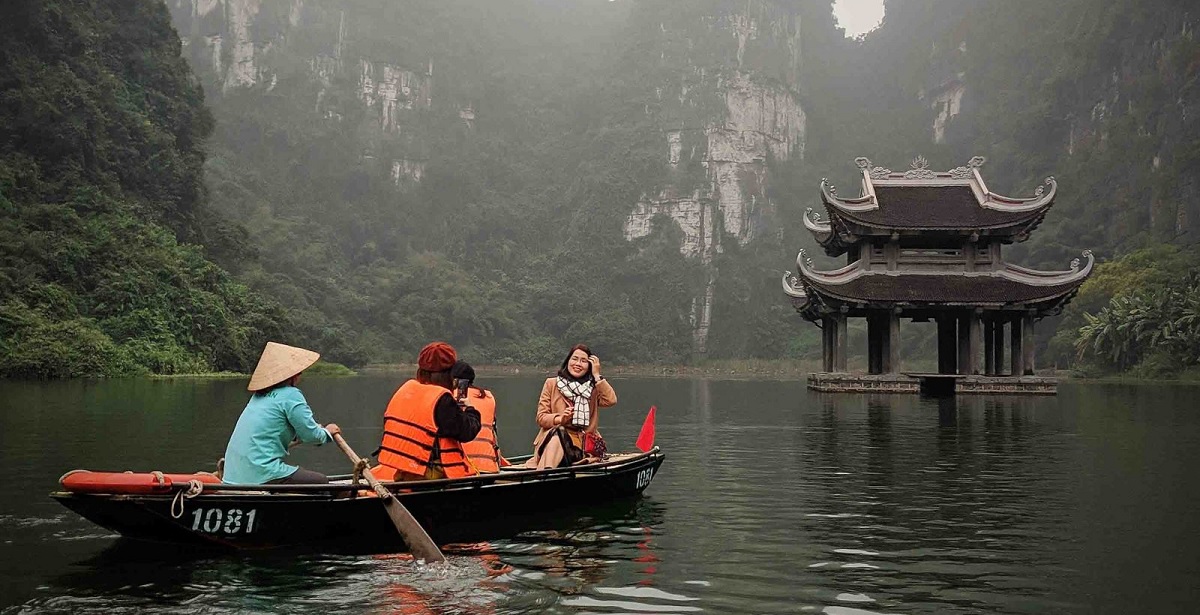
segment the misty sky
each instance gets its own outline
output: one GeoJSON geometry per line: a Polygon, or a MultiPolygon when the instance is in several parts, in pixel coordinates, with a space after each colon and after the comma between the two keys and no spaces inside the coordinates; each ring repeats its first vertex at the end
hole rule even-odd
{"type": "Polygon", "coordinates": [[[836,0],[833,9],[839,23],[845,30],[846,36],[851,38],[864,33],[876,27],[881,21],[883,17],[883,0],[836,0]]]}

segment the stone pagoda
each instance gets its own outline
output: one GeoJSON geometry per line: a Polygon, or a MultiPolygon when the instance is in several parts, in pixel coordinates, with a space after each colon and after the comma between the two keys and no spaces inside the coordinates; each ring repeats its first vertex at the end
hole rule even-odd
{"type": "Polygon", "coordinates": [[[978,172],[985,159],[975,156],[966,165],[943,173],[930,170],[924,158],[918,156],[907,171],[894,172],[858,157],[855,162],[861,170],[861,197],[844,198],[824,179],[820,189],[828,219],[808,208],[803,222],[829,257],[847,256],[845,267],[818,272],[803,249],[797,257],[797,273],[784,275],[783,288],[800,314],[822,328],[823,372],[810,374],[808,384],[813,389],[831,391],[1055,393],[1056,379],[1034,376],[1033,326],[1038,319],[1061,312],[1093,269],[1094,260],[1090,251],[1083,251],[1084,264],[1076,257],[1067,271],[1038,271],[1007,263],[1002,256],[1002,246],[1026,240],[1052,207],[1058,185],[1052,176],[1029,198],[1011,198],[991,192],[978,172]],[[937,373],[910,373],[902,371],[899,354],[901,320],[937,323],[937,373]],[[867,319],[867,374],[847,372],[848,319],[867,319]]]}

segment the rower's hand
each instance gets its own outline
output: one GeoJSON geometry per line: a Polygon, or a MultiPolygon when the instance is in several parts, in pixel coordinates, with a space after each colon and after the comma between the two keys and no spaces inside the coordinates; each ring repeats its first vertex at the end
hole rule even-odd
{"type": "Polygon", "coordinates": [[[591,355],[587,358],[591,364],[592,375],[594,379],[599,380],[601,376],[601,362],[597,355],[591,355]]]}
{"type": "Polygon", "coordinates": [[[341,434],[341,429],[334,423],[330,423],[325,426],[326,432],[327,430],[331,437],[341,434]]]}

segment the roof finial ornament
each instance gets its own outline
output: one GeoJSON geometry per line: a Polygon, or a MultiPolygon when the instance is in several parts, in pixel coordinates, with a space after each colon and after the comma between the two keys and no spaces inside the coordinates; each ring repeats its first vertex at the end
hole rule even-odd
{"type": "Polygon", "coordinates": [[[821,223],[821,217],[820,213],[815,211],[812,207],[807,207],[805,211],[806,216],[810,218],[813,222],[817,223],[821,223]]]}
{"type": "Polygon", "coordinates": [[[857,167],[866,171],[871,179],[882,179],[887,177],[891,172],[891,170],[880,166],[876,166],[872,167],[871,161],[865,157],[859,157],[854,160],[857,167]]]}
{"type": "Polygon", "coordinates": [[[967,162],[966,166],[960,166],[950,170],[949,173],[953,179],[968,179],[973,175],[972,170],[981,167],[987,160],[982,156],[974,156],[967,162]]]}
{"type": "Polygon", "coordinates": [[[799,265],[803,264],[803,268],[812,269],[813,267],[813,261],[804,248],[801,248],[798,253],[797,260],[797,264],[799,265]]]}
{"type": "MultiPolygon", "coordinates": [[[[1071,269],[1073,272],[1078,271],[1080,266],[1081,262],[1080,258],[1076,257],[1071,262],[1071,269]]],[[[1089,249],[1085,249],[1082,253],[1083,258],[1091,260],[1093,257],[1093,252],[1089,249]]]]}
{"type": "Polygon", "coordinates": [[[910,162],[911,169],[904,174],[904,179],[932,179],[937,176],[932,170],[928,169],[928,160],[919,154],[910,162]]]}
{"type": "Polygon", "coordinates": [[[792,273],[785,271],[782,280],[783,287],[785,293],[794,298],[799,299],[803,298],[807,300],[807,295],[799,277],[792,273]]]}
{"type": "Polygon", "coordinates": [[[1038,186],[1035,191],[1035,196],[1039,197],[1043,195],[1047,186],[1051,186],[1055,182],[1055,178],[1052,176],[1048,176],[1044,181],[1043,185],[1038,186]]]}

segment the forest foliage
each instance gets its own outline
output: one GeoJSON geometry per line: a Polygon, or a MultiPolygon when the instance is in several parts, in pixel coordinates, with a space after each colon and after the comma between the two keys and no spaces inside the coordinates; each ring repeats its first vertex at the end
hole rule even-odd
{"type": "Polygon", "coordinates": [[[202,144],[214,125],[160,2],[43,2],[30,0],[5,3],[0,15],[0,374],[29,377],[106,376],[247,369],[265,338],[280,332],[278,304],[254,293],[207,259],[201,246],[215,217],[205,210],[202,144]]]}

